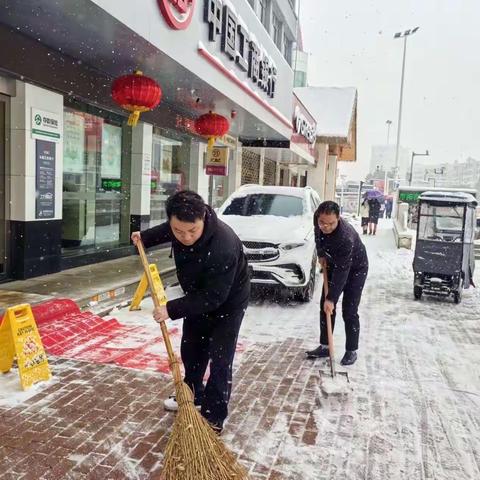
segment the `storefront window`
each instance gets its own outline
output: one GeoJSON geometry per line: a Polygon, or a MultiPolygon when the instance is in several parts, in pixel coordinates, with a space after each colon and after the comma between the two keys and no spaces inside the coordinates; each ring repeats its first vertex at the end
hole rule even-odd
{"type": "Polygon", "coordinates": [[[123,192],[128,191],[128,185],[124,185],[124,177],[122,170],[122,118],[103,117],[67,107],[64,111],[63,204],[62,246],[64,254],[74,254],[94,249],[116,247],[126,242],[128,238],[128,221],[122,217],[122,208],[126,198],[123,192]]]}
{"type": "Polygon", "coordinates": [[[182,141],[171,139],[154,133],[153,140],[152,165],[151,176],[150,226],[158,225],[166,220],[165,204],[168,197],[178,191],[187,188],[186,183],[185,167],[188,163],[188,156],[189,148],[182,141]]]}

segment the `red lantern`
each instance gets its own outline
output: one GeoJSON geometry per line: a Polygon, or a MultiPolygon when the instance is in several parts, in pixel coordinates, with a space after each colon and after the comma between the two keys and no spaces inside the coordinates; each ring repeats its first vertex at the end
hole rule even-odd
{"type": "Polygon", "coordinates": [[[115,102],[128,111],[132,112],[128,120],[128,125],[135,126],[139,120],[140,113],[152,110],[158,105],[161,99],[162,93],[161,89],[157,82],[151,78],[143,75],[141,71],[136,70],[133,74],[122,76],[114,80],[112,87],[112,96],[115,102]]]}
{"type": "Polygon", "coordinates": [[[203,136],[208,137],[208,147],[210,150],[213,146],[217,137],[220,137],[228,133],[229,129],[229,122],[227,118],[221,115],[214,113],[210,112],[207,114],[201,115],[195,122],[195,130],[198,134],[203,136]]]}

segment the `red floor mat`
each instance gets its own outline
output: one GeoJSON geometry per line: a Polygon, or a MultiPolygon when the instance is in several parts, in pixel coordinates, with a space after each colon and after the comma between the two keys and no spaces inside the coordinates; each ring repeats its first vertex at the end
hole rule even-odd
{"type": "MultiPolygon", "coordinates": [[[[124,367],[145,370],[157,370],[165,373],[169,373],[168,358],[159,327],[156,335],[156,328],[123,325],[113,318],[105,319],[90,312],[81,312],[78,307],[73,301],[66,299],[50,301],[34,306],[33,310],[42,340],[47,353],[62,357],[89,361],[97,363],[115,364],[124,367]]],[[[178,351],[181,333],[179,327],[171,327],[169,331],[174,349],[178,351]]]]}
{"type": "MultiPolygon", "coordinates": [[[[144,370],[152,370],[169,373],[168,357],[161,333],[160,328],[155,325],[149,327],[123,325],[114,318],[102,318],[91,312],[81,312],[76,303],[68,299],[60,299],[46,302],[32,307],[42,340],[47,353],[62,357],[88,361],[97,363],[114,364],[123,367],[144,370]]],[[[178,355],[180,350],[181,330],[178,326],[170,327],[169,332],[174,350],[178,355]]],[[[239,343],[236,351],[243,351],[243,346],[239,343]]]]}

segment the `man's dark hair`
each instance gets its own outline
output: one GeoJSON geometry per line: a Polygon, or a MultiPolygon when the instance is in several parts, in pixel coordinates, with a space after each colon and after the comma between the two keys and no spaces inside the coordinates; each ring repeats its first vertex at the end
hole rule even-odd
{"type": "Polygon", "coordinates": [[[206,212],[206,206],[204,201],[200,195],[195,192],[189,190],[185,190],[176,193],[168,198],[166,204],[166,211],[169,221],[173,215],[180,221],[193,223],[199,219],[203,220],[206,212]]]}
{"type": "Polygon", "coordinates": [[[319,206],[317,210],[317,216],[321,214],[328,214],[326,215],[335,214],[338,218],[340,215],[340,209],[339,205],[335,202],[331,201],[323,201],[319,206]]]}

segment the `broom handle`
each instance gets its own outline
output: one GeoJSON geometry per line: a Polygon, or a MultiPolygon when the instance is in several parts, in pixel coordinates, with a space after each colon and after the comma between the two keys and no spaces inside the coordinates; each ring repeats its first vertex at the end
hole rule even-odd
{"type": "MultiPolygon", "coordinates": [[[[334,347],[331,316],[330,313],[326,313],[328,342],[331,372],[332,377],[335,377],[334,354],[334,347]]],[[[322,266],[323,277],[324,299],[326,300],[328,293],[328,280],[327,267],[326,262],[322,266]]],[[[324,308],[323,304],[320,308],[324,308]]]]}
{"type": "MultiPolygon", "coordinates": [[[[168,355],[171,369],[175,382],[181,382],[182,379],[177,358],[173,350],[171,343],[170,338],[165,322],[161,320],[160,325],[164,341],[168,355]]],[[[156,291],[152,275],[142,240],[140,238],[136,244],[141,260],[148,282],[155,308],[161,307],[161,303],[156,291]]]]}

